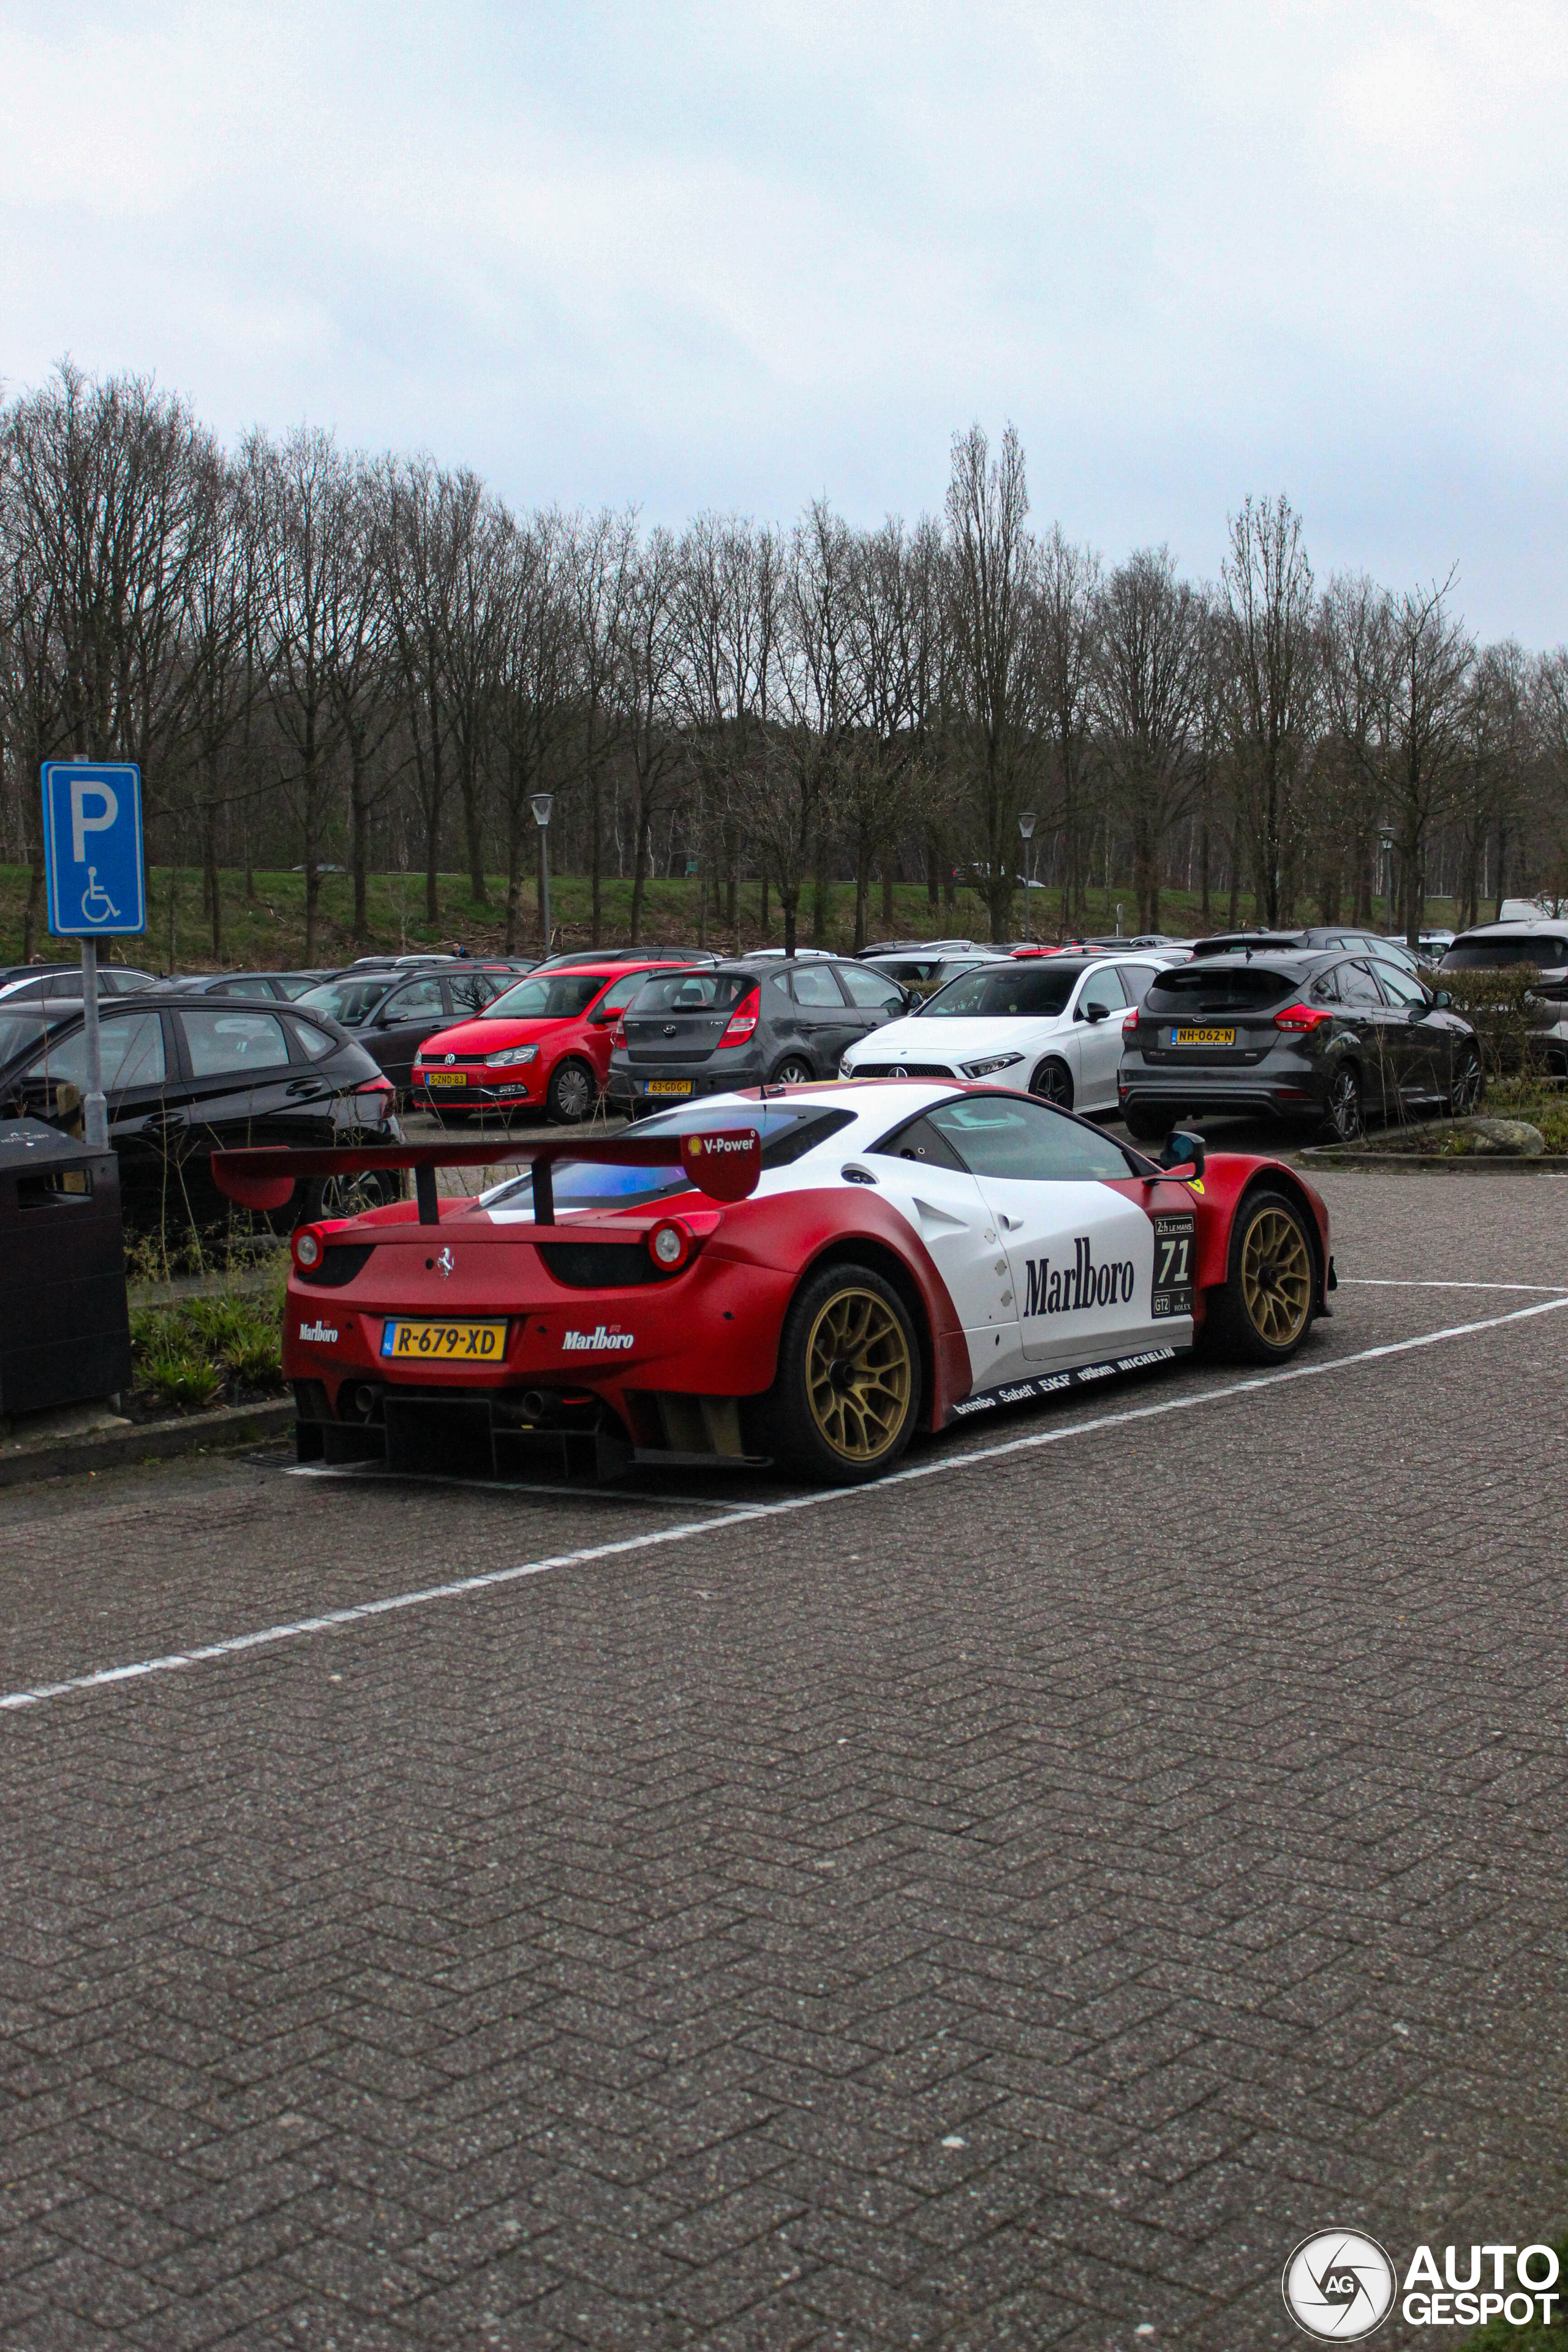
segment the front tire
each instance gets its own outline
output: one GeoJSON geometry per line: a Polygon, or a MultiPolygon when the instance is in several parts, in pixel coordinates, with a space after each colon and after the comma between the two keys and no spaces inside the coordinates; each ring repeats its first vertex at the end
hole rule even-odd
{"type": "Polygon", "coordinates": [[[1457,1118],[1466,1117],[1474,1111],[1481,1097],[1484,1086],[1484,1076],[1479,1054],[1474,1045],[1467,1043],[1456,1049],[1451,1070],[1448,1100],[1449,1114],[1457,1118]]]}
{"type": "Polygon", "coordinates": [[[1303,1213],[1289,1195],[1270,1190],[1259,1190],[1246,1195],[1234,1220],[1226,1277],[1215,1321],[1225,1351],[1249,1362],[1279,1365],[1289,1360],[1303,1344],[1311,1325],[1316,1282],[1312,1246],[1303,1213]]]}
{"type": "Polygon", "coordinates": [[[579,1124],[591,1117],[599,1095],[594,1072],[586,1063],[574,1057],[563,1061],[552,1075],[547,1092],[546,1106],[549,1118],[553,1123],[564,1125],[579,1124]]]}
{"type": "Polygon", "coordinates": [[[777,1372],[759,1415],[764,1446],[790,1471],[818,1483],[846,1486],[865,1483],[884,1474],[902,1454],[913,1433],[921,1409],[921,1376],[919,1347],[911,1317],[893,1286],[869,1266],[835,1264],[806,1279],[792,1302],[781,1338],[777,1372]]]}
{"type": "Polygon", "coordinates": [[[1033,1095],[1066,1110],[1071,1111],[1074,1102],[1074,1088],[1072,1076],[1066,1063],[1056,1057],[1047,1057],[1037,1066],[1030,1080],[1029,1091],[1033,1095]]]}

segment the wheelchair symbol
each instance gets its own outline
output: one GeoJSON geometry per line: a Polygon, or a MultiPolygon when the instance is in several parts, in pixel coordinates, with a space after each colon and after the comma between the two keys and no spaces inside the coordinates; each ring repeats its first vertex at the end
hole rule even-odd
{"type": "Polygon", "coordinates": [[[89,922],[100,922],[118,919],[119,911],[97,878],[96,867],[89,866],[89,887],[83,895],[81,908],[83,919],[89,922]]]}

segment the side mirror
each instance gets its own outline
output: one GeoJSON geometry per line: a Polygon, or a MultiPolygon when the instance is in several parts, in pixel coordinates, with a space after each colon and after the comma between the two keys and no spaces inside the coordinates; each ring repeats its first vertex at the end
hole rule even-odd
{"type": "Polygon", "coordinates": [[[1090,1003],[1082,1009],[1081,1017],[1085,1017],[1092,1024],[1097,1024],[1108,1019],[1110,1014],[1110,1008],[1099,1001],[1090,1003]]]}
{"type": "Polygon", "coordinates": [[[1452,1001],[1450,992],[1440,990],[1434,993],[1431,999],[1431,1008],[1435,1010],[1444,1010],[1450,1008],[1452,1001]]]}
{"type": "Polygon", "coordinates": [[[1171,1133],[1157,1162],[1163,1171],[1187,1170],[1189,1166],[1193,1176],[1202,1178],[1206,1164],[1205,1145],[1202,1136],[1193,1131],[1175,1129],[1171,1133]]]}

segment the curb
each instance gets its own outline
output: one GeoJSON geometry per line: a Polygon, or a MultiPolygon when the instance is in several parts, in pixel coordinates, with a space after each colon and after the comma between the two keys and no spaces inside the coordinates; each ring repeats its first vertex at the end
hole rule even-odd
{"type": "Polygon", "coordinates": [[[62,1438],[0,1456],[0,1489],[40,1479],[136,1465],[150,1458],[163,1459],[202,1451],[222,1452],[290,1432],[297,1412],[293,1399],[289,1398],[257,1405],[229,1407],[196,1415],[145,1423],[83,1438],[62,1438]]]}
{"type": "Polygon", "coordinates": [[[1457,1155],[1354,1151],[1333,1146],[1305,1147],[1298,1155],[1300,1164],[1340,1170],[1361,1170],[1375,1172],[1511,1173],[1520,1172],[1568,1173],[1568,1155],[1478,1153],[1457,1155]]]}

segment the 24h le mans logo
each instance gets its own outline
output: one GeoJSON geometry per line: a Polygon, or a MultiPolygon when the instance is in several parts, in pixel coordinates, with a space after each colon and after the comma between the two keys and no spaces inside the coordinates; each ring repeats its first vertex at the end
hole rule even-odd
{"type": "Polygon", "coordinates": [[[1392,2261],[1381,2244],[1357,2230],[1320,2231],[1300,2243],[1287,2261],[1281,2284],[1286,2310],[1306,2334],[1323,2341],[1352,2342],[1368,2336],[1380,2326],[1393,2305],[1397,2284],[1392,2261]]]}

